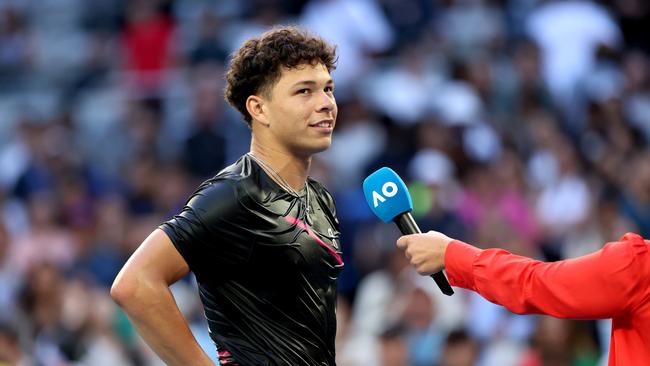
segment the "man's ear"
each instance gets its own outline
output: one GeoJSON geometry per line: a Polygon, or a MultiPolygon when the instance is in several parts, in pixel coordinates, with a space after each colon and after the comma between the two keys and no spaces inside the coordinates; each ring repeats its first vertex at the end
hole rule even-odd
{"type": "Polygon", "coordinates": [[[270,123],[268,119],[266,106],[264,102],[264,99],[256,95],[250,95],[246,101],[246,108],[252,119],[258,121],[264,126],[269,127],[270,123]]]}

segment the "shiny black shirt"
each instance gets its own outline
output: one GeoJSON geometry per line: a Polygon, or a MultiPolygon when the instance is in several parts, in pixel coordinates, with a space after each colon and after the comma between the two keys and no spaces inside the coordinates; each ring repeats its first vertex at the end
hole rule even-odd
{"type": "Polygon", "coordinates": [[[160,226],[169,237],[196,277],[211,336],[217,347],[221,364],[254,365],[335,365],[335,344],[336,321],[335,310],[337,279],[343,268],[340,249],[338,222],[333,199],[321,184],[309,177],[305,189],[297,195],[285,191],[267,175],[250,156],[245,155],[235,163],[203,183],[189,199],[181,213],[160,226]]]}

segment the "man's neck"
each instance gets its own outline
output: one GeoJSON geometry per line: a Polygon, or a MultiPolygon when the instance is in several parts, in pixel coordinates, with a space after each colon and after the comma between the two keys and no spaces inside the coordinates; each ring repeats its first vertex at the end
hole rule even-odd
{"type": "MultiPolygon", "coordinates": [[[[251,144],[250,152],[253,156],[261,161],[274,171],[270,173],[277,173],[294,191],[301,191],[304,187],[308,175],[311,162],[311,157],[306,158],[300,157],[282,150],[272,148],[258,144],[253,140],[251,144]]],[[[267,167],[262,167],[266,170],[267,167]]]]}

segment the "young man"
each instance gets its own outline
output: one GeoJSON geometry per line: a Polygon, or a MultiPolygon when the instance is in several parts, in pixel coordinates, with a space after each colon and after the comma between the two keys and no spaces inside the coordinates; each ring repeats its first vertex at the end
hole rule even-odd
{"type": "Polygon", "coordinates": [[[308,176],[312,155],[329,148],[337,114],[330,73],[336,61],[334,48],[322,40],[293,27],[275,29],[245,43],[233,56],[227,76],[226,99],[241,112],[252,131],[250,152],[212,178],[203,183],[189,199],[183,211],[153,232],[135,252],[118,275],[111,290],[112,296],[125,310],[142,337],[164,361],[171,365],[213,365],[198,345],[174,302],[168,286],[191,271],[195,274],[210,331],[222,365],[334,365],[336,283],[343,266],[339,244],[339,232],[333,199],[323,186],[308,176]]]}
{"type": "Polygon", "coordinates": [[[546,263],[515,255],[500,249],[481,250],[465,243],[452,239],[441,233],[431,231],[425,234],[415,234],[401,237],[397,243],[420,274],[427,275],[445,268],[451,284],[475,291],[490,301],[501,305],[518,314],[546,314],[561,318],[584,319],[612,319],[612,330],[609,355],[609,366],[630,365],[650,365],[650,242],[631,232],[623,236],[620,241],[606,244],[601,250],[582,257],[550,263],[546,263]]]}

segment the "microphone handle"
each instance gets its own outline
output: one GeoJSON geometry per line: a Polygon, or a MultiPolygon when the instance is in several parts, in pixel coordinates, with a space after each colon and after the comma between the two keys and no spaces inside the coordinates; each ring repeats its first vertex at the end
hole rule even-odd
{"type": "MultiPolygon", "coordinates": [[[[422,233],[412,216],[410,212],[407,212],[399,215],[393,220],[403,235],[407,235],[411,234],[422,233]]],[[[431,275],[443,294],[450,296],[454,294],[454,292],[445,275],[442,271],[437,272],[431,275]]]]}

